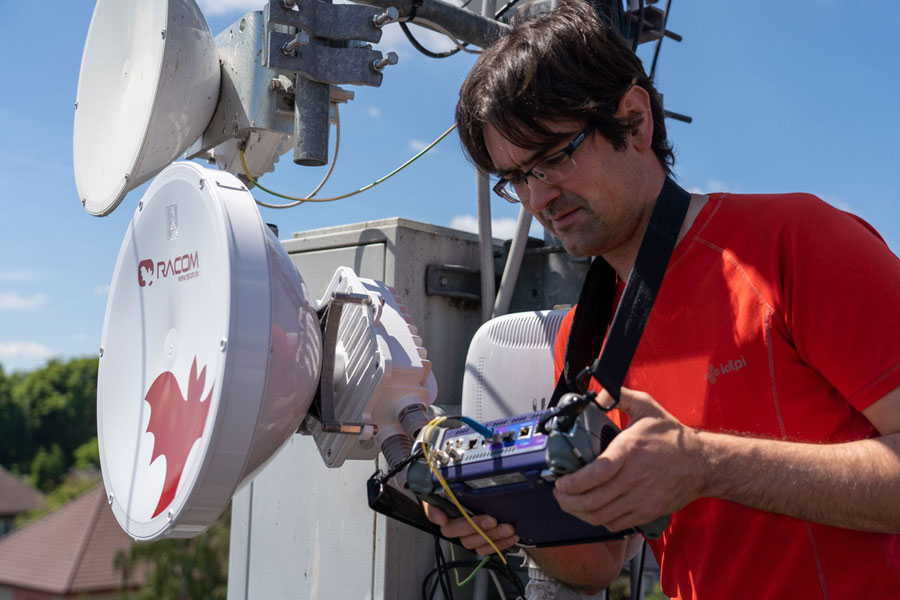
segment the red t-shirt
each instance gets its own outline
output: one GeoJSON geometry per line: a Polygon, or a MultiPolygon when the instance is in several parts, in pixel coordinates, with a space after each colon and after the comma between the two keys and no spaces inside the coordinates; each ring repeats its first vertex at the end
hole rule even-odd
{"type": "MultiPolygon", "coordinates": [[[[809,195],[717,195],[710,199],[674,253],[624,385],[648,393],[685,425],[710,430],[789,440],[833,443],[877,436],[877,432],[860,411],[900,385],[900,261],[868,224],[809,195]]],[[[670,597],[705,600],[749,598],[831,599],[900,597],[900,536],[868,533],[836,528],[763,511],[718,499],[702,498],[673,515],[668,530],[651,544],[661,567],[662,591],[670,597]]],[[[564,320],[556,342],[556,373],[560,372],[574,309],[564,320]]]]}

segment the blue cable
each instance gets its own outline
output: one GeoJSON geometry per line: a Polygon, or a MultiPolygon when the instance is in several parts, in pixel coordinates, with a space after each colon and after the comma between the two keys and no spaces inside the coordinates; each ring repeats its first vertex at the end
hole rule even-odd
{"type": "Polygon", "coordinates": [[[459,418],[461,421],[483,436],[487,439],[492,439],[495,433],[494,430],[469,417],[464,416],[459,418]]]}

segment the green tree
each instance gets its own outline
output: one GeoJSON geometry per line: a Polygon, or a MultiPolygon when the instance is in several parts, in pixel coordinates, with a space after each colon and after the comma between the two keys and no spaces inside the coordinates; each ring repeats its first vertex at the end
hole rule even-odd
{"type": "Polygon", "coordinates": [[[61,483],[67,471],[65,460],[62,450],[58,444],[52,444],[49,451],[42,448],[40,448],[32,461],[30,473],[31,475],[31,485],[45,493],[50,492],[61,483]]]}
{"type": "Polygon", "coordinates": [[[16,455],[8,465],[21,471],[28,471],[33,465],[39,454],[43,455],[38,463],[46,472],[48,456],[56,456],[53,446],[58,446],[61,453],[64,474],[75,462],[75,451],[96,436],[96,385],[98,360],[93,357],[62,362],[53,359],[44,368],[23,374],[14,374],[10,381],[12,405],[11,415],[20,414],[10,418],[10,423],[21,421],[20,430],[27,439],[7,442],[7,438],[0,438],[0,457],[7,455],[16,455]]]}
{"type": "Polygon", "coordinates": [[[76,469],[87,470],[101,467],[99,452],[98,436],[95,436],[74,450],[74,465],[76,469]]]}
{"type": "Polygon", "coordinates": [[[13,400],[13,387],[14,379],[6,376],[1,365],[0,368],[0,464],[16,472],[20,472],[27,469],[30,464],[33,452],[30,433],[27,427],[27,422],[25,412],[22,406],[13,400]]]}
{"type": "Polygon", "coordinates": [[[116,566],[125,581],[140,562],[150,563],[150,570],[145,585],[136,595],[137,600],[225,600],[227,596],[227,581],[230,526],[230,506],[223,516],[204,533],[192,539],[167,539],[149,543],[134,544],[128,552],[121,552],[115,559],[116,566]]]}

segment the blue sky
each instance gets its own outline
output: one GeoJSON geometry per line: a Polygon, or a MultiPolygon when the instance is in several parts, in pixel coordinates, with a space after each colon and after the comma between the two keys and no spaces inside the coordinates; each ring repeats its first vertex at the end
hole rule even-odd
{"type": "MultiPolygon", "coordinates": [[[[896,107],[900,92],[899,40],[900,6],[887,0],[812,0],[739,2],[674,0],[668,28],[685,36],[682,44],[665,41],[656,79],[669,109],[693,116],[693,125],[669,121],[668,128],[676,149],[676,171],[683,186],[702,191],[767,192],[807,191],[865,218],[879,230],[895,252],[900,252],[900,194],[895,178],[900,171],[900,116],[896,107]]],[[[77,198],[72,167],[72,118],[82,50],[94,3],[86,0],[52,3],[0,0],[7,25],[2,42],[0,109],[0,178],[5,186],[0,200],[0,363],[6,371],[36,368],[52,357],[92,355],[98,349],[107,292],[120,242],[144,188],[133,191],[110,217],[96,218],[85,213],[77,198]]],[[[379,48],[399,52],[400,64],[386,71],[381,88],[352,88],[357,98],[342,108],[342,147],[335,173],[322,193],[331,195],[357,188],[390,171],[450,125],[458,87],[474,59],[462,53],[441,62],[418,55],[392,25],[379,48]]],[[[473,227],[475,172],[462,155],[456,137],[449,137],[410,169],[369,192],[337,204],[307,205],[287,211],[263,210],[264,220],[278,224],[283,238],[296,231],[395,216],[447,226],[473,227]]],[[[318,182],[323,170],[294,166],[288,156],[262,182],[285,193],[305,194],[318,182]]],[[[205,0],[200,2],[214,35],[263,2],[205,0]]],[[[493,203],[497,237],[508,237],[517,209],[497,198],[493,203]]],[[[435,47],[447,46],[433,36],[422,36],[435,47]]],[[[649,65],[649,46],[640,52],[649,65]]]]}

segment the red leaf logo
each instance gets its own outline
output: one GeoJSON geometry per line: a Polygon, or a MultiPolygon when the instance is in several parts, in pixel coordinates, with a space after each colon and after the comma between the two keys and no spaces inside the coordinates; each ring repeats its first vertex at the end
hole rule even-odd
{"type": "Polygon", "coordinates": [[[197,360],[195,356],[190,373],[186,400],[173,373],[165,370],[154,381],[145,397],[151,408],[147,432],[154,434],[155,439],[153,452],[151,458],[151,464],[160,456],[166,456],[166,471],[164,484],[159,501],[152,516],[156,517],[170,505],[175,496],[187,458],[196,440],[202,436],[212,396],[212,387],[205,400],[201,398],[205,382],[206,366],[197,377],[197,360]]]}

